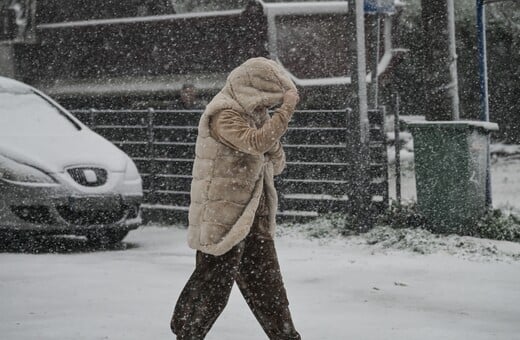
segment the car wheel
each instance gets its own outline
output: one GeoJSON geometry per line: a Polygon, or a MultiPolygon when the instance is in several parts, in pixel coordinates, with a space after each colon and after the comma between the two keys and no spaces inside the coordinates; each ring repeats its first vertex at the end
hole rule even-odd
{"type": "Polygon", "coordinates": [[[38,246],[38,240],[37,236],[33,233],[27,231],[21,230],[7,230],[0,232],[0,250],[18,251],[21,252],[30,251],[38,246]]]}
{"type": "Polygon", "coordinates": [[[100,230],[91,233],[87,235],[87,238],[90,243],[97,246],[111,246],[116,244],[122,241],[126,237],[130,230],[100,230]]]}
{"type": "Polygon", "coordinates": [[[15,232],[5,230],[7,231],[0,231],[0,248],[8,247],[10,245],[15,241],[17,240],[17,235],[15,232]]]}

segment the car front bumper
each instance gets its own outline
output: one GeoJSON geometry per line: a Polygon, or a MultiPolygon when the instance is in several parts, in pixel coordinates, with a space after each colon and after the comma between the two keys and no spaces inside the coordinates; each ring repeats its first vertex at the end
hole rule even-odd
{"type": "Polygon", "coordinates": [[[0,230],[12,230],[29,231],[36,234],[63,234],[84,235],[93,230],[106,228],[128,230],[137,228],[142,222],[140,208],[142,200],[142,195],[134,194],[101,194],[89,195],[74,193],[57,184],[29,184],[25,185],[15,184],[0,180],[0,230]]]}

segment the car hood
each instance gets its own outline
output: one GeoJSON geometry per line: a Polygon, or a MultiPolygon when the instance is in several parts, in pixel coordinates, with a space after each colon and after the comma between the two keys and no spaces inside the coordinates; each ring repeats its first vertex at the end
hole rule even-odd
{"type": "Polygon", "coordinates": [[[73,135],[59,136],[0,136],[0,154],[21,163],[36,167],[49,173],[55,173],[62,172],[67,168],[73,166],[98,166],[112,172],[124,172],[128,161],[128,156],[107,140],[88,129],[84,128],[73,135]]]}

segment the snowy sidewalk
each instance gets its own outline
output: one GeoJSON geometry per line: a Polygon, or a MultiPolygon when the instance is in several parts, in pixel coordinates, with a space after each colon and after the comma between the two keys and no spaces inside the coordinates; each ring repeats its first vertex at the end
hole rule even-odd
{"type": "MultiPolygon", "coordinates": [[[[363,244],[361,237],[344,240],[309,240],[290,232],[278,239],[278,251],[296,325],[305,340],[390,339],[450,340],[517,339],[520,333],[520,262],[482,258],[478,261],[470,261],[457,256],[444,254],[419,255],[405,251],[385,251],[363,244]]],[[[73,254],[28,254],[0,253],[0,340],[150,339],[174,339],[169,330],[169,318],[175,301],[193,268],[194,256],[185,244],[186,230],[177,228],[144,227],[131,233],[126,240],[127,250],[87,252],[81,241],[68,240],[59,246],[75,248],[73,254]]],[[[235,287],[229,304],[209,335],[208,340],[258,340],[267,339],[235,287]]],[[[498,246],[520,254],[520,245],[498,241],[498,246]]]]}

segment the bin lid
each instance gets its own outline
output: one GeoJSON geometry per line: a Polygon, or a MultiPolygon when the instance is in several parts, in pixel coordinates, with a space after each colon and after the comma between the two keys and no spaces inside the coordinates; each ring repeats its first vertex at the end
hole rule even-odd
{"type": "Polygon", "coordinates": [[[461,120],[459,121],[414,121],[402,122],[407,127],[412,128],[425,128],[429,127],[431,128],[454,129],[477,129],[487,131],[495,131],[500,130],[497,123],[482,121],[461,120]]]}

